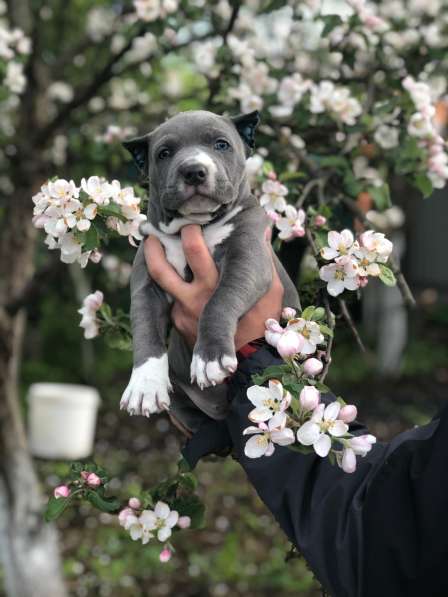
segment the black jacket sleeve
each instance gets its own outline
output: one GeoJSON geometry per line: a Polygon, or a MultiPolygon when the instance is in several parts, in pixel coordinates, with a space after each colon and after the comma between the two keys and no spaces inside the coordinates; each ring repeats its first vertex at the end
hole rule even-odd
{"type": "MultiPolygon", "coordinates": [[[[193,466],[200,456],[211,451],[210,430],[215,438],[218,451],[231,444],[235,455],[262,500],[272,513],[288,537],[298,548],[325,589],[334,597],[448,597],[448,577],[443,566],[448,562],[448,468],[446,463],[448,415],[447,409],[427,425],[401,434],[388,444],[378,442],[365,458],[359,459],[356,472],[350,475],[316,455],[304,455],[277,445],[273,456],[250,460],[243,453],[247,439],[241,432],[249,425],[248,414],[253,407],[246,397],[246,390],[252,384],[251,376],[269,366],[281,362],[266,345],[240,364],[228,387],[232,402],[230,413],[225,422],[213,422],[213,431],[206,423],[190,441],[182,453],[193,466]]],[[[356,434],[368,432],[358,423],[354,423],[349,431],[356,434]]]]}

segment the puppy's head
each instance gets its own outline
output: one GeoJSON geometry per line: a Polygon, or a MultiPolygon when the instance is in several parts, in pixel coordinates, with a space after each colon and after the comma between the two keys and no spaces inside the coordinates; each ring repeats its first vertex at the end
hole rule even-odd
{"type": "Polygon", "coordinates": [[[234,206],[247,182],[245,172],[245,162],[254,145],[254,133],[259,121],[259,115],[257,111],[234,117],[221,116],[207,111],[190,111],[180,113],[166,121],[147,135],[125,142],[124,146],[130,151],[141,173],[150,180],[150,219],[155,226],[162,222],[166,225],[175,220],[205,224],[224,214],[234,206]]]}

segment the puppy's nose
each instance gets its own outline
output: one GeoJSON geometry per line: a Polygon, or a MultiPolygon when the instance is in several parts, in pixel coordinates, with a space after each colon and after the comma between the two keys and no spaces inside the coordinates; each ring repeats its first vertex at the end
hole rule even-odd
{"type": "Polygon", "coordinates": [[[206,167],[202,164],[198,163],[190,163],[184,165],[180,168],[180,172],[186,183],[190,185],[198,185],[206,181],[207,175],[207,171],[206,167]]]}

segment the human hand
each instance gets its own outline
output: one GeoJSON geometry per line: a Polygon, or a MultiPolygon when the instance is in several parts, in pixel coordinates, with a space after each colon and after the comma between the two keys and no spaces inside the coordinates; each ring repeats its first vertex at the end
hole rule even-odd
{"type": "MultiPolygon", "coordinates": [[[[162,245],[156,237],[150,236],[145,240],[144,249],[147,266],[151,277],[175,300],[171,314],[174,325],[192,348],[195,344],[197,333],[198,321],[205,306],[212,295],[218,283],[219,273],[203,237],[201,227],[197,225],[188,225],[181,229],[182,245],[187,262],[193,274],[193,281],[185,282],[166,259],[165,253],[162,245]]],[[[281,311],[284,290],[273,262],[273,279],[271,287],[268,291],[239,321],[235,338],[235,345],[236,351],[249,342],[264,335],[265,327],[264,322],[269,318],[279,319],[281,311]]],[[[268,230],[266,241],[270,245],[270,230],[268,230]]]]}

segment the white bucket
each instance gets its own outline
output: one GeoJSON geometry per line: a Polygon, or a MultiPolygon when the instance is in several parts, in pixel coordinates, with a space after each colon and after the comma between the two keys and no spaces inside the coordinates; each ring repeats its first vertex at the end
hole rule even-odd
{"type": "Polygon", "coordinates": [[[100,399],[98,391],[94,387],[80,385],[52,383],[37,383],[30,386],[28,394],[29,408],[28,425],[30,450],[34,456],[49,459],[78,459],[87,457],[92,452],[94,439],[97,410],[99,405],[100,399]]]}

